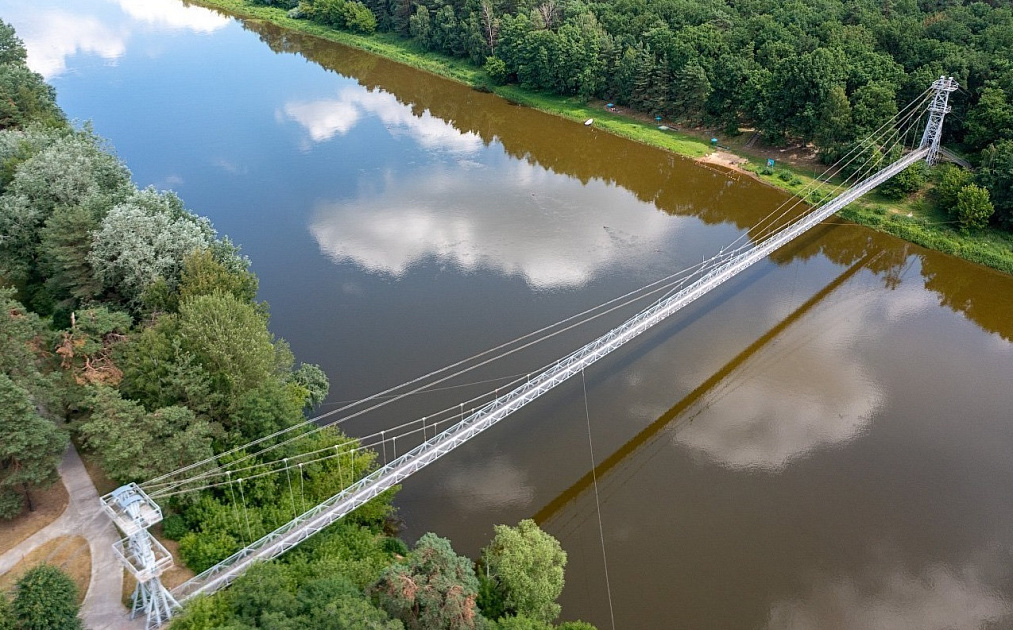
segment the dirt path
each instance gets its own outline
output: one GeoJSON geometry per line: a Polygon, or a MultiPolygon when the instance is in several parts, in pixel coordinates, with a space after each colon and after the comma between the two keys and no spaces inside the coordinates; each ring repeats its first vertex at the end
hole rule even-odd
{"type": "Polygon", "coordinates": [[[138,630],[144,627],[143,619],[129,620],[129,616],[121,601],[123,569],[111,546],[120,538],[112,523],[102,511],[98,493],[72,444],[65,453],[59,468],[61,479],[69,494],[69,505],[60,517],[0,556],[0,574],[6,573],[34,550],[48,541],[61,536],[79,535],[87,539],[91,555],[91,573],[90,586],[82,604],[80,616],[89,630],[138,630]]]}

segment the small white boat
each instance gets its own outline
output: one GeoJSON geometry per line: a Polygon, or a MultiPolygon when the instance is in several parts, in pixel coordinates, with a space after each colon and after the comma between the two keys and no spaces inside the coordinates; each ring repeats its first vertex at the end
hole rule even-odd
{"type": "Polygon", "coordinates": [[[593,124],[593,118],[588,118],[584,123],[585,126],[589,126],[593,124]]]}

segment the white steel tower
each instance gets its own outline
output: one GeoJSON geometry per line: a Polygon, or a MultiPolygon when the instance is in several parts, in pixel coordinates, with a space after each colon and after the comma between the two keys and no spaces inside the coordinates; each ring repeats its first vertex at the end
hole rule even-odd
{"type": "Polygon", "coordinates": [[[958,85],[952,77],[939,76],[940,78],[934,81],[931,88],[935,92],[928,108],[929,118],[919,148],[928,148],[929,152],[926,156],[926,162],[930,165],[935,164],[940,145],[943,121],[945,116],[951,109],[948,104],[949,94],[957,89],[958,85]]]}
{"type": "Polygon", "coordinates": [[[146,617],[146,630],[154,630],[170,619],[173,610],[181,606],[161,583],[159,576],[173,564],[172,555],[146,529],[163,519],[161,509],[136,484],[132,483],[115,490],[101,498],[104,510],[126,537],[113,545],[114,550],[120,560],[133,575],[137,583],[133,594],[132,619],[142,610],[146,617]]]}

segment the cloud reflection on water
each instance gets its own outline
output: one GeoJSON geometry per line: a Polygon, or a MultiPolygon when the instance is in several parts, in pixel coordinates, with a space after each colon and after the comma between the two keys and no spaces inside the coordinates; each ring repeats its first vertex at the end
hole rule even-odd
{"type": "Polygon", "coordinates": [[[467,465],[458,465],[451,470],[442,484],[447,495],[451,497],[457,509],[463,513],[482,512],[490,510],[500,510],[512,507],[522,507],[531,504],[534,494],[527,472],[504,456],[498,455],[467,465]]]}
{"type": "Polygon", "coordinates": [[[350,86],[340,90],[337,98],[308,101],[291,101],[283,106],[282,112],[285,117],[300,124],[307,132],[311,141],[317,143],[328,141],[336,136],[343,136],[353,129],[365,115],[372,115],[379,119],[393,136],[407,135],[425,149],[436,149],[456,153],[472,153],[482,148],[483,142],[479,136],[471,132],[463,133],[444,120],[435,117],[426,111],[416,117],[410,108],[398,102],[395,96],[382,90],[368,91],[358,86],[350,86]]]}
{"type": "Polygon", "coordinates": [[[146,30],[153,28],[183,29],[204,33],[216,31],[229,23],[228,19],[209,10],[199,7],[187,7],[176,0],[118,0],[117,4],[121,12],[111,12],[99,16],[67,11],[60,8],[47,8],[44,2],[37,4],[29,3],[13,6],[3,6],[5,20],[14,23],[28,50],[28,66],[49,80],[68,71],[68,59],[78,55],[95,55],[111,63],[126,54],[129,41],[139,26],[146,30]]]}
{"type": "Polygon", "coordinates": [[[120,7],[126,14],[135,19],[153,25],[178,30],[184,29],[200,33],[210,33],[225,27],[229,23],[229,19],[204,7],[186,6],[177,0],[117,0],[120,7]]]}
{"type": "Polygon", "coordinates": [[[542,289],[582,286],[610,265],[633,262],[651,254],[673,235],[681,221],[642,207],[628,191],[594,180],[585,185],[574,179],[561,176],[521,161],[497,168],[485,167],[469,159],[431,168],[424,173],[386,177],[376,188],[365,188],[352,199],[318,205],[309,228],[324,253],[336,261],[351,260],[371,272],[400,277],[419,261],[434,259],[469,272],[482,268],[493,269],[505,275],[522,277],[530,286],[542,289]]]}
{"type": "Polygon", "coordinates": [[[813,585],[811,593],[801,599],[777,602],[771,607],[766,630],[805,630],[816,628],[827,630],[859,630],[874,629],[907,630],[971,630],[1005,619],[1010,615],[1009,603],[998,594],[981,575],[979,568],[968,565],[959,570],[937,565],[928,567],[916,575],[895,567],[883,574],[860,579],[849,577],[831,578],[813,585]]]}
{"type": "Polygon", "coordinates": [[[830,314],[818,310],[813,314],[818,319],[828,316],[829,322],[808,322],[800,329],[789,329],[743,366],[744,373],[734,376],[709,397],[719,399],[709,403],[709,417],[683,426],[675,433],[675,441],[705,455],[720,465],[736,469],[782,470],[799,458],[806,457],[819,450],[846,443],[863,433],[884,401],[884,395],[869,372],[861,352],[853,343],[868,330],[868,317],[880,317],[869,310],[870,303],[864,297],[852,300],[846,317],[841,317],[840,305],[830,314]]]}
{"type": "Polygon", "coordinates": [[[120,29],[113,29],[94,17],[74,14],[59,10],[42,11],[34,16],[25,16],[24,21],[18,21],[18,34],[24,40],[28,53],[28,66],[48,80],[67,71],[67,59],[78,54],[93,54],[112,62],[125,54],[127,35],[120,29]]]}

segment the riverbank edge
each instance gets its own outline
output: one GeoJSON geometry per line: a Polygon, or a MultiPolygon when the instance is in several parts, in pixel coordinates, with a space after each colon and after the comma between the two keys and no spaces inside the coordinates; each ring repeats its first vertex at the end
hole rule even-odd
{"type": "MultiPolygon", "coordinates": [[[[596,128],[639,143],[668,151],[704,164],[710,161],[702,159],[714,154],[714,149],[701,138],[671,129],[659,130],[655,124],[612,112],[574,98],[532,92],[515,85],[495,86],[485,72],[465,59],[458,59],[420,49],[410,41],[390,33],[363,35],[333,29],[307,20],[288,17],[287,10],[271,6],[251,5],[245,0],[184,0],[184,4],[204,7],[240,19],[265,21],[280,27],[359,49],[420,70],[494,94],[512,103],[525,106],[569,120],[580,122],[593,118],[596,128]]],[[[836,214],[839,218],[897,237],[925,248],[947,254],[1009,274],[1013,274],[1013,234],[991,229],[966,232],[951,227],[954,222],[923,200],[894,202],[873,195],[848,206],[836,214]]],[[[805,170],[789,164],[777,168],[780,173],[790,172],[792,176],[787,181],[773,172],[765,172],[766,160],[721,147],[740,159],[736,166],[724,166],[730,171],[743,173],[763,183],[793,194],[801,193],[815,178],[805,170]]]]}

